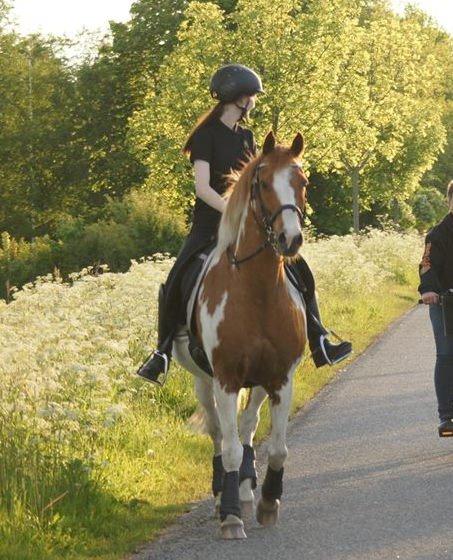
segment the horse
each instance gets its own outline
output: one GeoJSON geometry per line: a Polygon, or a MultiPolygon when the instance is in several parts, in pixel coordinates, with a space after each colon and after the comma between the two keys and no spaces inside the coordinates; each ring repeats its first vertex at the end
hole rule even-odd
{"type": "Polygon", "coordinates": [[[286,432],[292,396],[293,375],[303,355],[307,337],[305,305],[300,293],[288,277],[285,262],[297,256],[303,242],[302,226],[308,180],[298,159],[304,152],[304,139],[298,131],[289,149],[277,143],[271,130],[266,136],[261,153],[245,162],[230,186],[226,207],[220,222],[216,245],[195,298],[193,323],[212,370],[212,377],[203,372],[195,363],[188,351],[187,337],[176,336],[173,349],[176,360],[186,369],[195,375],[195,390],[205,413],[207,429],[214,447],[212,488],[220,518],[221,536],[226,539],[246,539],[243,518],[253,512],[256,476],[253,440],[258,424],[261,405],[269,397],[271,409],[272,424],[268,450],[268,466],[256,512],[257,521],[266,527],[277,524],[283,487],[283,467],[287,455],[286,432]],[[243,387],[251,387],[247,404],[238,422],[238,394],[243,387]]]}

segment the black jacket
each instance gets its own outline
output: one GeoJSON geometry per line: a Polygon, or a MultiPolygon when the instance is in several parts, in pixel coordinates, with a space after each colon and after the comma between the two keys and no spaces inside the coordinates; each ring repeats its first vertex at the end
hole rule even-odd
{"type": "Polygon", "coordinates": [[[427,235],[425,241],[425,249],[422,261],[419,266],[419,273],[421,282],[418,289],[421,294],[428,292],[442,293],[448,289],[453,289],[453,213],[449,213],[440,223],[432,228],[427,235]]]}

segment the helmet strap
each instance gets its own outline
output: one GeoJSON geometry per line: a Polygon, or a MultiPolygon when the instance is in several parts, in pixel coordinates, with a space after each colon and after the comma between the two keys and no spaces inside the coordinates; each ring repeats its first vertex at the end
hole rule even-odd
{"type": "Polygon", "coordinates": [[[234,101],[235,106],[241,110],[241,113],[240,120],[243,120],[245,116],[247,113],[247,107],[244,107],[239,105],[235,102],[234,101]]]}

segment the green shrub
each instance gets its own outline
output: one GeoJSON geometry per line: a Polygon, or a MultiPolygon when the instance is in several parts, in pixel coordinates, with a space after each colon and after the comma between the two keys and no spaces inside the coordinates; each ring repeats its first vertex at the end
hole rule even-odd
{"type": "Polygon", "coordinates": [[[177,253],[184,237],[186,228],[183,213],[170,210],[152,193],[136,190],[125,196],[122,200],[110,199],[103,210],[102,218],[95,222],[87,224],[81,218],[67,217],[61,220],[56,229],[56,236],[54,240],[48,236],[38,237],[30,241],[12,239],[7,232],[3,233],[0,248],[0,297],[10,300],[10,286],[20,287],[39,276],[45,275],[57,269],[63,277],[84,267],[107,264],[112,271],[125,271],[129,268],[131,259],[135,260],[159,252],[177,253]]]}

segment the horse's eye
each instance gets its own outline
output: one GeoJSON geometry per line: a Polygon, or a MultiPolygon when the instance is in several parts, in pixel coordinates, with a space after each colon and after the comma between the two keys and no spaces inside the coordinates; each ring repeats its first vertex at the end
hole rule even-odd
{"type": "Polygon", "coordinates": [[[261,186],[264,190],[268,190],[269,189],[269,185],[268,184],[266,181],[261,180],[260,184],[261,186]]]}

